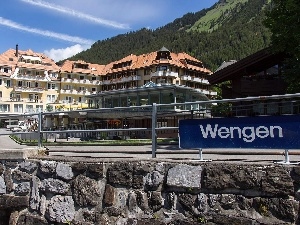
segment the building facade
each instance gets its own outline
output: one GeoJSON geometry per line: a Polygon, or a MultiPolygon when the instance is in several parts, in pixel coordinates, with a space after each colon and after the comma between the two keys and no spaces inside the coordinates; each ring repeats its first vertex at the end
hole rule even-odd
{"type": "Polygon", "coordinates": [[[43,54],[33,52],[32,50],[22,51],[18,50],[18,45],[15,49],[10,49],[0,55],[0,114],[20,114],[38,112],[47,110],[47,105],[56,101],[59,97],[60,84],[59,77],[59,73],[60,67],[55,64],[55,62],[43,54]]]}
{"type": "MultiPolygon", "coordinates": [[[[155,103],[166,103],[172,98],[165,95],[165,89],[169,92],[174,95],[171,102],[179,102],[190,101],[191,94],[183,94],[186,93],[192,93],[188,89],[193,90],[194,96],[205,96],[212,98],[218,94],[212,90],[207,78],[211,75],[210,70],[206,69],[202,62],[185,53],[173,53],[164,47],[158,51],[137,56],[132,54],[120,60],[104,65],[87,63],[81,60],[75,61],[66,60],[60,67],[51,59],[43,54],[34,52],[31,50],[23,51],[19,50],[17,45],[15,49],[10,49],[0,55],[0,113],[2,116],[15,114],[18,115],[47,111],[67,111],[78,110],[86,108],[108,108],[117,106],[122,107],[155,103]],[[105,96],[109,93],[117,93],[115,96],[125,93],[129,89],[131,97],[124,100],[114,100],[105,96]],[[151,90],[151,94],[149,94],[150,89],[140,92],[140,88],[151,84],[155,84],[151,90]],[[171,92],[162,87],[170,86],[174,87],[171,92]],[[173,90],[181,90],[185,91],[179,91],[177,95],[173,90]]],[[[47,121],[47,126],[63,126],[80,122],[76,116],[69,116],[72,114],[67,114],[47,121]]]]}

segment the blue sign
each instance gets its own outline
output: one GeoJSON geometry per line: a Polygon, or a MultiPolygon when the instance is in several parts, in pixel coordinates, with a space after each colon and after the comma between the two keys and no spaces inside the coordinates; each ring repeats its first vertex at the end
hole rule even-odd
{"type": "Polygon", "coordinates": [[[196,119],[182,120],[179,121],[179,144],[181,148],[189,149],[200,148],[260,148],[283,149],[300,149],[300,115],[285,115],[283,116],[269,116],[247,117],[223,118],[196,119]]]}

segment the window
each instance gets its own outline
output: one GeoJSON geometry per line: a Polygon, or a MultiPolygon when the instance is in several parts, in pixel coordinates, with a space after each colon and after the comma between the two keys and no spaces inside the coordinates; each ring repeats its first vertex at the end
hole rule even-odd
{"type": "Polygon", "coordinates": [[[22,87],[23,84],[22,81],[18,81],[18,87],[22,87]]]}
{"type": "Polygon", "coordinates": [[[25,111],[28,113],[33,113],[34,112],[33,107],[33,105],[26,105],[26,107],[25,111]]]}
{"type": "Polygon", "coordinates": [[[0,104],[0,112],[10,112],[10,105],[8,104],[0,104]]]}
{"type": "Polygon", "coordinates": [[[85,89],[85,87],[79,87],[80,92],[81,91],[84,91],[85,89]]]}
{"type": "Polygon", "coordinates": [[[93,93],[94,92],[96,91],[96,88],[93,88],[91,89],[93,93]]]}
{"type": "Polygon", "coordinates": [[[93,75],[92,80],[96,80],[96,76],[95,78],[93,75]]]}
{"type": "Polygon", "coordinates": [[[7,80],[6,82],[6,86],[9,87],[11,87],[11,80],[7,80]]]}
{"type": "Polygon", "coordinates": [[[36,105],[36,112],[43,112],[43,105],[36,105]]]}
{"type": "Polygon", "coordinates": [[[34,101],[34,95],[33,94],[29,94],[29,100],[30,102],[34,101]]]}
{"type": "Polygon", "coordinates": [[[16,93],[16,100],[19,101],[21,100],[21,94],[20,93],[16,93]]]}
{"type": "Polygon", "coordinates": [[[56,95],[47,95],[47,103],[54,103],[56,100],[56,95]]]}
{"type": "Polygon", "coordinates": [[[14,112],[17,113],[23,113],[23,104],[14,104],[14,112]]]}
{"type": "Polygon", "coordinates": [[[2,85],[2,79],[0,79],[0,85],[2,85]]]}
{"type": "Polygon", "coordinates": [[[52,89],[55,90],[56,88],[56,84],[54,83],[48,83],[48,89],[52,89]]]}
{"type": "Polygon", "coordinates": [[[0,98],[2,98],[2,91],[0,91],[0,98]]]}
{"type": "Polygon", "coordinates": [[[67,78],[70,79],[71,79],[71,74],[67,74],[67,78]]]}
{"type": "Polygon", "coordinates": [[[72,103],[72,97],[68,96],[66,96],[66,100],[68,103],[72,103]]]}
{"type": "Polygon", "coordinates": [[[80,76],[80,80],[84,80],[85,79],[84,76],[80,76]]]}

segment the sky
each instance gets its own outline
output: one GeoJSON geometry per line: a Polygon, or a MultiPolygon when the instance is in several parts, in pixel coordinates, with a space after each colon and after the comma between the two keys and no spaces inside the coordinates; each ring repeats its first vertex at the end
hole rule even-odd
{"type": "Polygon", "coordinates": [[[200,11],[202,9],[209,8],[219,0],[1,0],[0,15],[0,54],[11,48],[15,48],[18,43],[19,50],[26,50],[30,49],[35,52],[44,53],[55,61],[65,59],[91,47],[92,44],[99,40],[104,40],[122,34],[138,30],[143,28],[154,29],[165,25],[181,17],[187,13],[200,11]]]}

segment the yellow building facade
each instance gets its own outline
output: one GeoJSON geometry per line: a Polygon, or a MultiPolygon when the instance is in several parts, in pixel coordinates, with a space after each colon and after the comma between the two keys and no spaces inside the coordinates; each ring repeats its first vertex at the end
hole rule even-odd
{"type": "MultiPolygon", "coordinates": [[[[214,98],[217,93],[212,91],[207,79],[211,74],[211,71],[204,67],[202,62],[185,53],[173,53],[164,47],[157,51],[141,55],[130,54],[122,59],[105,65],[87,63],[81,60],[75,61],[66,60],[62,65],[58,66],[52,59],[41,53],[37,53],[30,50],[25,51],[19,50],[17,45],[15,49],[10,49],[0,55],[0,116],[16,114],[22,115],[29,113],[59,111],[69,111],[88,108],[91,100],[88,96],[96,96],[99,94],[114,91],[132,89],[137,89],[150,82],[160,85],[178,85],[194,89],[204,94],[209,98],[214,98]]],[[[57,118],[62,120],[51,122],[54,126],[63,126],[66,124],[77,123],[79,118],[57,118]]],[[[136,104],[133,100],[130,105],[136,104]]]]}

